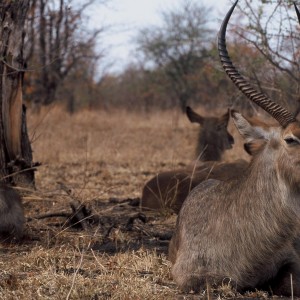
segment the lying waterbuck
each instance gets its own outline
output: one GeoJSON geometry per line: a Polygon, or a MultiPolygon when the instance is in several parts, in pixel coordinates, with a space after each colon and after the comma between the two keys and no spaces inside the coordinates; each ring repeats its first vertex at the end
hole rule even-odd
{"type": "Polygon", "coordinates": [[[234,142],[232,135],[228,132],[227,128],[229,120],[229,111],[220,117],[204,117],[195,112],[190,107],[186,107],[186,112],[187,116],[191,122],[199,123],[200,127],[196,152],[201,162],[207,162],[196,166],[191,166],[184,168],[163,172],[158,174],[149,180],[145,185],[143,189],[141,201],[141,208],[146,208],[154,210],[171,209],[178,214],[183,202],[191,190],[202,181],[209,178],[214,178],[224,180],[237,175],[248,164],[242,160],[237,163],[227,164],[220,164],[216,161],[220,161],[225,150],[231,149],[234,142]]]}
{"type": "MultiPolygon", "coordinates": [[[[292,289],[294,296],[300,296],[300,258],[299,254],[300,214],[300,124],[291,113],[271,100],[266,95],[254,90],[233,65],[228,55],[225,38],[227,24],[236,5],[237,0],[226,16],[221,26],[218,39],[219,53],[223,67],[230,78],[241,91],[252,101],[258,105],[278,121],[279,125],[273,127],[253,126],[239,112],[232,112],[234,123],[245,140],[247,149],[252,155],[252,160],[242,176],[237,179],[224,182],[212,179],[205,181],[193,189],[185,201],[179,214],[175,231],[169,246],[169,257],[173,265],[171,271],[174,279],[180,288],[185,291],[193,290],[198,291],[209,285],[221,285],[228,278],[240,292],[255,288],[268,290],[275,294],[290,296],[292,289]]],[[[294,5],[300,22],[299,11],[294,5]]]]}
{"type": "Polygon", "coordinates": [[[17,192],[17,191],[10,187],[4,184],[0,184],[0,236],[8,237],[11,238],[16,237],[14,238],[20,239],[23,235],[23,229],[25,221],[22,203],[21,198],[17,192]]]}
{"type": "Polygon", "coordinates": [[[180,169],[169,171],[159,173],[148,181],[143,188],[141,203],[141,209],[161,210],[170,209],[178,215],[184,201],[193,188],[203,181],[211,178],[224,181],[238,177],[242,174],[248,165],[247,161],[241,159],[230,163],[211,161],[204,162],[194,167],[192,166],[180,169]]]}

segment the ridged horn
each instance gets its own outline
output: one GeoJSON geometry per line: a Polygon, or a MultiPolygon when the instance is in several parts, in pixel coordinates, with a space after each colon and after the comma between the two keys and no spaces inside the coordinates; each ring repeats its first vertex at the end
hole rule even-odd
{"type": "Polygon", "coordinates": [[[225,71],[229,77],[238,88],[251,100],[277,120],[281,126],[285,127],[289,124],[296,121],[295,117],[289,112],[284,108],[278,104],[272,101],[268,96],[263,93],[256,91],[245,79],[238,71],[232,63],[227,51],[226,44],[226,28],[232,13],[234,9],[238,2],[237,0],[228,12],[223,21],[219,31],[218,38],[218,46],[219,56],[223,67],[225,71]]]}
{"type": "Polygon", "coordinates": [[[294,6],[298,19],[299,25],[300,23],[300,13],[297,7],[295,2],[293,2],[294,6]]]}

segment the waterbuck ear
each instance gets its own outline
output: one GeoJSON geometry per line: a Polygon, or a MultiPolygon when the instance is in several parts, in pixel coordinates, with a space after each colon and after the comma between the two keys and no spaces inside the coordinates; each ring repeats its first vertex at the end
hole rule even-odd
{"type": "Polygon", "coordinates": [[[201,124],[202,126],[204,122],[204,118],[198,114],[194,111],[193,111],[191,107],[187,106],[186,108],[186,112],[187,116],[192,123],[195,122],[201,124]]]}
{"type": "Polygon", "coordinates": [[[249,121],[239,113],[236,111],[232,110],[231,113],[234,123],[240,133],[244,138],[246,141],[246,143],[252,142],[255,140],[266,140],[268,135],[268,133],[265,129],[264,127],[256,126],[251,125],[249,121]]]}
{"type": "Polygon", "coordinates": [[[266,141],[261,139],[257,140],[255,140],[251,142],[245,143],[244,146],[245,151],[250,155],[253,156],[260,152],[263,148],[266,143],[266,141]]]}

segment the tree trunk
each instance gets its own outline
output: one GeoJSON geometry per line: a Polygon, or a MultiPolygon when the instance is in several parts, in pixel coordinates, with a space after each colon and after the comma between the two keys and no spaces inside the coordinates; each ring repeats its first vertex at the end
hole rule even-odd
{"type": "Polygon", "coordinates": [[[13,0],[3,0],[0,5],[0,72],[1,76],[0,85],[0,163],[0,180],[22,186],[34,186],[34,173],[32,159],[32,152],[27,132],[25,111],[22,107],[23,98],[22,91],[24,71],[25,66],[23,56],[24,34],[24,25],[27,13],[29,8],[30,0],[15,1],[13,0]]]}

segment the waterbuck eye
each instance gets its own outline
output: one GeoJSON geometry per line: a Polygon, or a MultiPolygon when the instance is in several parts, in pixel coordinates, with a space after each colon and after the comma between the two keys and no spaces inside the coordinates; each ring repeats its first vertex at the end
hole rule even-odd
{"type": "Polygon", "coordinates": [[[287,144],[290,145],[299,145],[299,141],[298,140],[293,138],[294,137],[288,137],[284,139],[287,144]]]}

